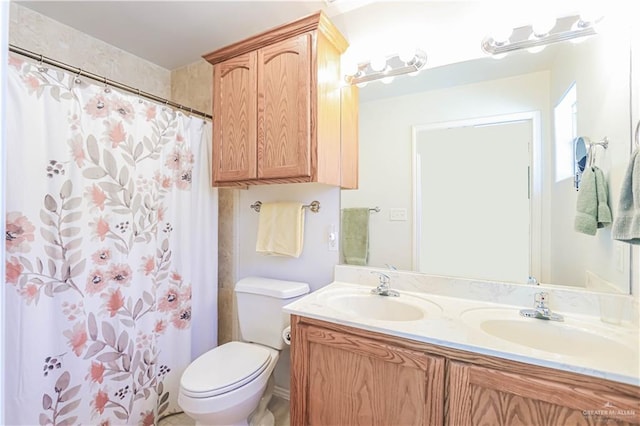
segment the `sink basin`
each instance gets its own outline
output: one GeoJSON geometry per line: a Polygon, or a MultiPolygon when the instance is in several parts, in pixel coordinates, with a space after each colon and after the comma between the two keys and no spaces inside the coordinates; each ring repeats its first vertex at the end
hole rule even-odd
{"type": "Polygon", "coordinates": [[[400,297],[381,296],[370,293],[370,289],[357,288],[355,289],[341,289],[327,292],[322,299],[327,306],[348,315],[365,319],[383,321],[417,321],[429,316],[441,315],[442,310],[440,306],[427,300],[402,293],[400,297]]]}
{"type": "Polygon", "coordinates": [[[600,359],[604,362],[611,363],[627,363],[638,356],[637,350],[626,344],[616,340],[615,334],[592,323],[586,323],[570,318],[566,318],[566,322],[560,322],[520,317],[517,307],[513,309],[473,309],[463,313],[462,318],[468,325],[479,328],[482,332],[507,342],[550,353],[561,355],[581,358],[600,359]]]}

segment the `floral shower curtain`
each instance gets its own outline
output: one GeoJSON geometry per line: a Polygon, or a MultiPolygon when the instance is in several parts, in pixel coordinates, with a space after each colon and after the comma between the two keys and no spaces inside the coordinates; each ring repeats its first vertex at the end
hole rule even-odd
{"type": "Polygon", "coordinates": [[[6,423],[23,425],[122,424],[154,425],[161,416],[180,410],[176,403],[180,375],[191,359],[215,345],[217,309],[217,196],[208,181],[210,123],[99,85],[10,56],[8,75],[6,233],[6,318],[4,330],[6,338],[6,423]]]}

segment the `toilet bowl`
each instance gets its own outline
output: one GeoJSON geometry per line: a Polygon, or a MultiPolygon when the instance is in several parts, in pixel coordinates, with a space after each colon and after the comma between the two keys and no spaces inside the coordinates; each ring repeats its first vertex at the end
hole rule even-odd
{"type": "Polygon", "coordinates": [[[247,426],[250,418],[254,424],[268,424],[273,417],[266,407],[271,397],[272,387],[268,385],[284,344],[281,332],[289,325],[289,315],[282,312],[282,307],[309,292],[309,284],[303,283],[255,277],[248,277],[239,281],[235,288],[242,341],[233,341],[215,348],[203,354],[192,362],[181,375],[178,403],[185,413],[196,421],[196,425],[216,426],[220,425],[247,426]]]}
{"type": "Polygon", "coordinates": [[[247,425],[248,416],[256,409],[279,357],[279,351],[258,344],[239,342],[229,342],[204,354],[189,365],[181,379],[178,403],[185,413],[196,420],[196,425],[247,425]]]}

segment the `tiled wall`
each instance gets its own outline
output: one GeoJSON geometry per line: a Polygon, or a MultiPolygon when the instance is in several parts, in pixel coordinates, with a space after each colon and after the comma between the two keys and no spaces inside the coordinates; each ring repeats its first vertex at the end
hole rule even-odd
{"type": "Polygon", "coordinates": [[[212,88],[213,84],[212,75],[212,66],[203,59],[180,68],[171,71],[171,99],[175,102],[179,103],[196,110],[210,114],[212,113],[212,88]]]}

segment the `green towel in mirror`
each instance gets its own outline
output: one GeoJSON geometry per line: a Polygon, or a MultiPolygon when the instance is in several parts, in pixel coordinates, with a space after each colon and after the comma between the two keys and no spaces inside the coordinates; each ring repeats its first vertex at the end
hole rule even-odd
{"type": "Polygon", "coordinates": [[[612,222],[612,217],[608,202],[608,194],[607,183],[603,173],[599,168],[595,167],[586,167],[581,180],[578,195],[574,225],[574,229],[579,232],[589,235],[595,235],[598,228],[603,228],[612,222]]]}
{"type": "Polygon", "coordinates": [[[618,212],[612,228],[612,237],[614,239],[632,244],[640,244],[640,154],[638,148],[633,153],[622,184],[620,196],[618,212]]]}
{"type": "Polygon", "coordinates": [[[353,265],[367,265],[368,261],[369,243],[369,217],[370,215],[369,208],[346,208],[342,210],[341,227],[341,245],[345,263],[353,265]]]}

